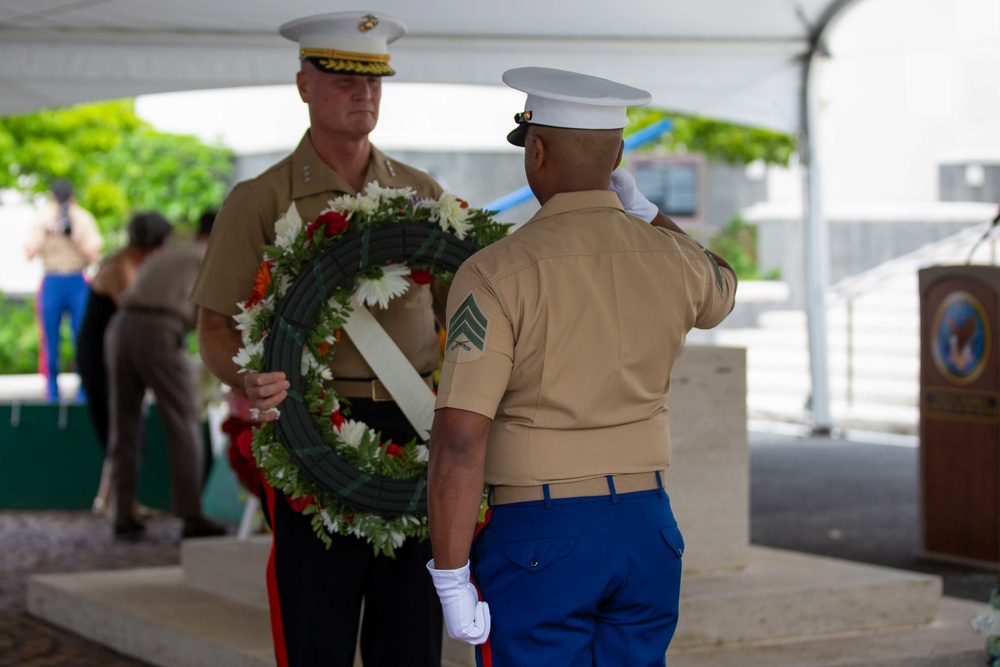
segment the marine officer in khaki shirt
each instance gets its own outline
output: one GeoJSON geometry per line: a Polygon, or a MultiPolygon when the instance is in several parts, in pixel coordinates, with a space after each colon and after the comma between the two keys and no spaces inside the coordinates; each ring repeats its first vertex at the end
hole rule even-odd
{"type": "Polygon", "coordinates": [[[649,103],[646,91],[582,74],[539,68],[524,68],[505,72],[505,83],[528,94],[525,108],[508,140],[525,148],[525,175],[542,208],[521,229],[474,255],[458,270],[449,295],[446,351],[430,446],[429,510],[434,559],[428,565],[442,601],[448,634],[478,646],[480,665],[661,665],[676,624],[683,542],[663,487],[663,474],[671,459],[667,409],[671,368],[690,328],[717,326],[732,309],[737,277],[723,260],[704,250],[637,192],[628,173],[611,174],[620,161],[627,106],[649,103]],[[489,486],[490,513],[473,540],[484,482],[489,486]]]}
{"type": "MultiPolygon", "coordinates": [[[[385,156],[367,139],[378,118],[382,76],[392,75],[387,45],[405,34],[403,24],[381,14],[357,11],[313,16],[286,23],[279,32],[300,45],[301,68],[296,78],[300,96],[309,108],[311,127],[293,153],[256,178],[237,185],[221,207],[211,245],[191,298],[202,307],[199,325],[200,349],[208,367],[229,386],[246,392],[267,421],[276,417],[269,409],[279,405],[289,385],[283,373],[241,373],[232,359],[242,345],[232,317],[251,293],[265,245],[275,241],[275,222],[293,204],[303,220],[312,221],[339,194],[357,195],[373,180],[385,187],[410,187],[423,197],[439,197],[443,190],[429,175],[385,156]]],[[[308,518],[293,510],[279,490],[265,488],[265,503],[275,538],[267,575],[273,634],[278,665],[352,667],[362,598],[365,602],[360,645],[365,667],[394,666],[430,667],[441,664],[441,610],[424,566],[430,555],[430,542],[406,541],[393,559],[373,556],[371,546],[359,538],[332,534],[333,546],[328,550],[313,532],[308,518]]],[[[331,364],[336,392],[351,399],[351,418],[363,421],[394,441],[407,443],[417,434],[348,338],[339,342],[331,364]]],[[[438,367],[440,356],[431,288],[413,283],[405,295],[392,300],[387,309],[371,309],[374,316],[420,373],[428,377],[438,367]]]]}

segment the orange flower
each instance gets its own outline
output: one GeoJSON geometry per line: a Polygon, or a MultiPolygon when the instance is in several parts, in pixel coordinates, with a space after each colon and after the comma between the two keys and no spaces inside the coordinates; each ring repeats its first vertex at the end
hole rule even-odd
{"type": "Polygon", "coordinates": [[[255,277],[253,291],[251,295],[247,300],[244,305],[247,310],[262,300],[266,296],[266,292],[271,280],[271,275],[272,261],[262,262],[255,277]]]}
{"type": "Polygon", "coordinates": [[[456,197],[456,201],[460,204],[460,208],[465,209],[469,207],[469,203],[466,200],[456,197]]]}

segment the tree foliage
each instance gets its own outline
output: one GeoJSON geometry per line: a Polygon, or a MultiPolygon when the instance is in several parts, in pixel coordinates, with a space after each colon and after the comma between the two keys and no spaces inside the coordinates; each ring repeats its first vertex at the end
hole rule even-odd
{"type": "Polygon", "coordinates": [[[634,108],[629,110],[629,122],[626,135],[668,117],[673,123],[673,129],[641,151],[665,151],[671,153],[702,153],[709,159],[734,164],[744,164],[760,160],[768,164],[787,166],[796,149],[796,142],[794,136],[770,130],[745,126],[707,118],[671,113],[651,108],[634,108]]]}
{"type": "Polygon", "coordinates": [[[192,136],[162,133],[138,117],[131,100],[120,100],[0,118],[0,188],[13,188],[29,196],[46,192],[52,178],[65,178],[73,182],[77,201],[95,215],[103,232],[113,240],[121,240],[116,232],[125,226],[132,212],[142,210],[158,210],[183,231],[192,230],[202,212],[219,206],[227,190],[226,178],[232,167],[231,151],[222,147],[209,146],[192,136]]]}

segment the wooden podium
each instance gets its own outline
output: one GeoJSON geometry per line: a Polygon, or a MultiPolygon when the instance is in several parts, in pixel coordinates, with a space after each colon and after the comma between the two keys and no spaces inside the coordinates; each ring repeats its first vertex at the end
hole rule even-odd
{"type": "Polygon", "coordinates": [[[921,320],[920,423],[920,475],[923,555],[931,558],[991,566],[1000,565],[1000,355],[996,346],[1000,328],[1000,266],[938,266],[919,271],[921,320]]]}

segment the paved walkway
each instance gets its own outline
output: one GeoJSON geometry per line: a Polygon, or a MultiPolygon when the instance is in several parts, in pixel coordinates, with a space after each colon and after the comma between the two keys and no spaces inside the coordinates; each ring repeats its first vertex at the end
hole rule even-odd
{"type": "MultiPolygon", "coordinates": [[[[925,561],[916,556],[919,531],[917,476],[917,451],[915,447],[754,432],[750,435],[751,487],[751,542],[759,544],[941,575],[947,595],[985,602],[998,577],[994,572],[925,561]]],[[[179,521],[165,516],[148,522],[148,539],[134,544],[114,542],[108,522],[87,512],[0,511],[0,667],[144,667],[144,663],[130,659],[25,614],[25,576],[34,573],[178,564],[179,521]]]]}

